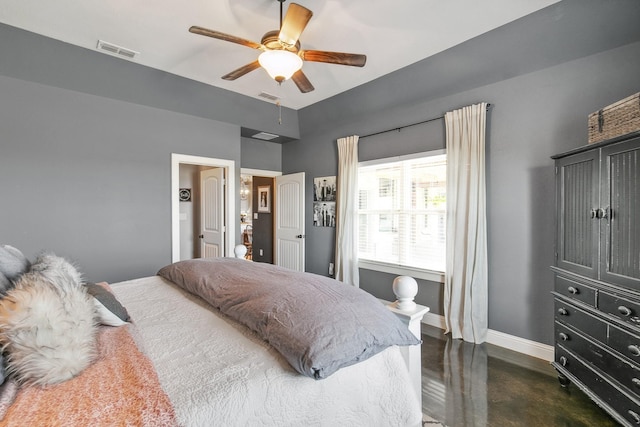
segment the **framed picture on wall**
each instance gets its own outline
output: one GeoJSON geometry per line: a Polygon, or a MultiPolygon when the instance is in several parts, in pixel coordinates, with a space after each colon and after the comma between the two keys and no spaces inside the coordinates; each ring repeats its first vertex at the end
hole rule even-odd
{"type": "Polygon", "coordinates": [[[336,197],[337,193],[336,188],[336,176],[315,177],[314,180],[313,225],[317,227],[335,227],[336,209],[336,197]]]}
{"type": "Polygon", "coordinates": [[[258,207],[257,211],[264,213],[271,213],[271,203],[270,190],[270,186],[258,186],[258,207]]]}
{"type": "Polygon", "coordinates": [[[336,209],[336,202],[313,202],[313,226],[320,227],[335,227],[336,209]]]}
{"type": "Polygon", "coordinates": [[[189,188],[180,188],[179,191],[179,201],[182,202],[191,202],[191,189],[189,188]]]}
{"type": "Polygon", "coordinates": [[[314,178],[314,202],[336,202],[336,176],[327,176],[323,177],[318,177],[314,178]]]}

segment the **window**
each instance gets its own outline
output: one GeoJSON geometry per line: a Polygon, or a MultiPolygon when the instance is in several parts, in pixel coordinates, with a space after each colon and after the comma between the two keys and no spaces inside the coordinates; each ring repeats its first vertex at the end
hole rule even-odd
{"type": "Polygon", "coordinates": [[[387,159],[361,163],[359,167],[359,259],[367,264],[387,265],[414,270],[424,270],[443,273],[445,269],[446,193],[446,155],[440,151],[401,158],[387,159]]]}

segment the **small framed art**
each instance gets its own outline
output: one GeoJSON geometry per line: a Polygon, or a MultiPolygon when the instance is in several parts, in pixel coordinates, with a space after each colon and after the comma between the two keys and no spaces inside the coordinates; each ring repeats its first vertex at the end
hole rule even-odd
{"type": "Polygon", "coordinates": [[[180,202],[191,202],[191,189],[189,188],[180,188],[179,191],[179,198],[180,202]]]}
{"type": "Polygon", "coordinates": [[[257,211],[264,213],[271,213],[271,203],[270,190],[270,186],[258,186],[258,207],[257,211]]]}

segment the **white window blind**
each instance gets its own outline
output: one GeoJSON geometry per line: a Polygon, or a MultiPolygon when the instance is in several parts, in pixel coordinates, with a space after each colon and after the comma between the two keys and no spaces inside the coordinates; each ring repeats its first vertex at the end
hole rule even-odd
{"type": "Polygon", "coordinates": [[[412,268],[441,272],[445,271],[446,183],[446,154],[437,154],[403,160],[399,159],[367,165],[362,163],[359,168],[359,259],[363,260],[412,268]]]}

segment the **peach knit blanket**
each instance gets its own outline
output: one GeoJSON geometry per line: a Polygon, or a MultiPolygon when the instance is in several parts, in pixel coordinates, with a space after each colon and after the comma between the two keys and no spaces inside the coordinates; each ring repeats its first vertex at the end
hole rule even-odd
{"type": "Polygon", "coordinates": [[[161,387],[152,363],[138,348],[129,330],[130,326],[119,327],[100,326],[98,336],[98,347],[99,355],[96,361],[78,376],[61,384],[44,388],[34,386],[19,388],[13,382],[9,381],[2,385],[0,393],[0,426],[164,426],[177,426],[175,414],[171,402],[161,387]]]}

